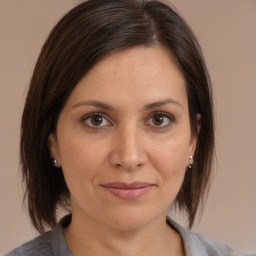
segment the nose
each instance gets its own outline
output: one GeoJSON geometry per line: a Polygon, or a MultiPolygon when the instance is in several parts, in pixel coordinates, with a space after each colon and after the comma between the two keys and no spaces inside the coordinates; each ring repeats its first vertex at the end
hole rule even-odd
{"type": "Polygon", "coordinates": [[[142,135],[138,128],[134,127],[126,127],[120,130],[116,133],[113,139],[114,141],[111,153],[110,158],[111,165],[127,171],[131,171],[136,170],[144,166],[148,160],[145,148],[145,139],[142,138],[142,135]]]}

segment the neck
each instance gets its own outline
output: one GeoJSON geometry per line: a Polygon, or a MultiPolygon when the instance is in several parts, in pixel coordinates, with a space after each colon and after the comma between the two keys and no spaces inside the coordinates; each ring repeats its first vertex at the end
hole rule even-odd
{"type": "Polygon", "coordinates": [[[183,247],[181,239],[178,233],[167,225],[165,215],[149,224],[134,230],[119,230],[94,221],[77,217],[73,214],[70,225],[64,229],[64,237],[73,256],[87,255],[89,256],[94,255],[119,256],[138,255],[142,256],[146,255],[155,256],[175,255],[179,256],[184,255],[183,247]]]}

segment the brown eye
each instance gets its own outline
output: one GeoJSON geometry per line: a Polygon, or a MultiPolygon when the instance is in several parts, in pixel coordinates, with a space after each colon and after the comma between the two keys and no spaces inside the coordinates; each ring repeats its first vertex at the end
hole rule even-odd
{"type": "Polygon", "coordinates": [[[91,122],[93,126],[100,126],[101,125],[103,121],[103,117],[99,115],[96,115],[91,117],[91,122]]]}
{"type": "Polygon", "coordinates": [[[169,126],[174,120],[173,119],[169,114],[165,113],[156,113],[149,119],[148,124],[156,128],[165,128],[169,126]]]}
{"type": "Polygon", "coordinates": [[[100,128],[105,126],[109,126],[110,124],[106,118],[105,118],[103,114],[97,113],[91,113],[93,114],[88,115],[81,120],[83,124],[87,126],[87,127],[94,128],[100,128]]]}
{"type": "Polygon", "coordinates": [[[152,119],[152,121],[154,125],[159,126],[163,124],[164,122],[164,116],[162,115],[157,114],[159,115],[154,115],[152,119]]]}

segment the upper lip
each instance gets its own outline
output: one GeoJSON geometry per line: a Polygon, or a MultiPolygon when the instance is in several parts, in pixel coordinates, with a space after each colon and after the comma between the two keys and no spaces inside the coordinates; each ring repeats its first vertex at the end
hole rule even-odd
{"type": "Polygon", "coordinates": [[[126,189],[145,188],[144,187],[152,186],[154,184],[143,182],[135,182],[131,183],[117,182],[114,182],[110,183],[104,184],[101,186],[109,188],[126,189]]]}

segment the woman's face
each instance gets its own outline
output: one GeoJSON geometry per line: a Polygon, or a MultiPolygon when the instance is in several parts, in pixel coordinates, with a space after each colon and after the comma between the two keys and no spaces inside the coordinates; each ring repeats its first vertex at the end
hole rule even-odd
{"type": "Polygon", "coordinates": [[[165,217],[168,206],[173,202],[182,184],[189,156],[193,155],[196,143],[196,136],[191,134],[185,83],[182,74],[174,62],[172,56],[164,48],[156,47],[138,47],[122,51],[107,57],[94,66],[83,78],[74,89],[60,114],[57,125],[56,136],[51,134],[49,138],[49,147],[53,158],[57,159],[63,171],[67,185],[70,191],[73,218],[77,217],[123,230],[132,230],[165,217]]]}

